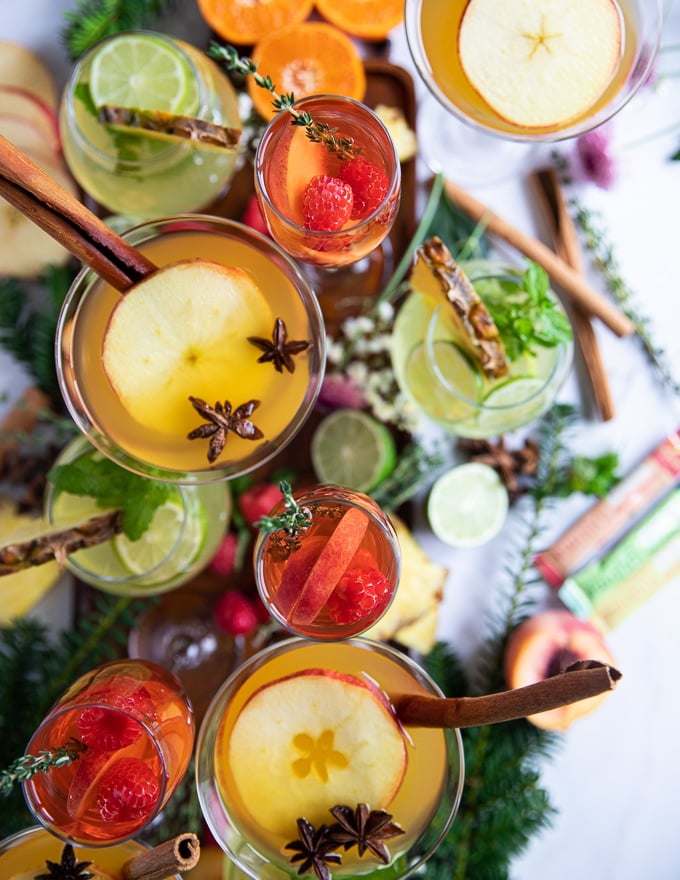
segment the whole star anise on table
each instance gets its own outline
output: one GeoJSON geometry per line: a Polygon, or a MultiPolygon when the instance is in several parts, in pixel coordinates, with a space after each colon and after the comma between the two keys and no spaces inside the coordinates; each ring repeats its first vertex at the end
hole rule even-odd
{"type": "Polygon", "coordinates": [[[309,340],[297,340],[287,341],[287,328],[282,318],[278,317],[275,322],[271,340],[254,336],[247,337],[248,341],[264,352],[258,359],[258,363],[272,362],[277,371],[282,373],[284,367],[292,374],[296,368],[293,356],[306,350],[310,345],[309,340]]]}
{"type": "Polygon", "coordinates": [[[243,439],[254,440],[261,439],[264,435],[260,429],[255,426],[250,417],[255,409],[260,406],[260,400],[250,400],[233,410],[230,401],[221,402],[217,401],[213,407],[200,398],[190,396],[189,400],[196,411],[205,419],[206,423],[201,425],[194,429],[187,435],[188,439],[199,439],[211,438],[207,455],[208,461],[213,464],[224,449],[230,431],[243,439]]]}
{"type": "Polygon", "coordinates": [[[470,457],[471,461],[489,465],[497,472],[506,487],[511,502],[517,500],[527,489],[529,483],[536,476],[540,451],[537,442],[528,437],[520,448],[511,450],[506,447],[505,439],[502,435],[497,442],[481,439],[462,439],[458,441],[458,449],[470,457]]]}
{"type": "Polygon", "coordinates": [[[328,837],[336,846],[343,846],[345,850],[357,845],[359,857],[368,850],[385,865],[390,863],[390,853],[383,841],[388,840],[403,834],[404,830],[392,820],[392,815],[383,810],[370,810],[367,804],[360,802],[354,810],[347,805],[337,805],[329,810],[337,821],[329,828],[328,837]]]}
{"type": "Polygon", "coordinates": [[[341,864],[342,860],[340,855],[332,851],[337,848],[337,843],[329,839],[329,831],[328,826],[322,825],[317,829],[307,820],[303,818],[298,818],[297,823],[299,838],[286,844],[284,848],[295,853],[290,859],[291,864],[299,863],[297,874],[301,875],[312,870],[319,880],[330,880],[331,875],[328,864],[341,864]]]}

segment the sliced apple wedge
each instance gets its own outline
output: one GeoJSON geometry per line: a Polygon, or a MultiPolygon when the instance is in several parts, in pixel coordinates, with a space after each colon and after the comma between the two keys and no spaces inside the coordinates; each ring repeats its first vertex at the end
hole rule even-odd
{"type": "MultiPolygon", "coordinates": [[[[212,404],[217,400],[224,400],[230,387],[234,388],[234,365],[251,363],[253,348],[247,336],[268,336],[273,322],[270,307],[255,280],[244,270],[202,260],[185,260],[160,269],[136,285],[121,297],[113,311],[103,340],[103,366],[108,378],[126,410],[141,424],[151,427],[162,423],[170,431],[183,432],[195,426],[196,414],[187,399],[191,396],[203,398],[212,404]]],[[[244,401],[233,400],[234,407],[244,401]]]]}
{"type": "Polygon", "coordinates": [[[528,128],[563,126],[588,112],[609,84],[620,60],[622,41],[622,22],[620,10],[614,0],[544,0],[469,0],[459,27],[458,48],[462,67],[471,84],[484,100],[503,118],[515,125],[528,128]]]}
{"type": "Polygon", "coordinates": [[[385,809],[397,793],[407,767],[407,752],[405,740],[397,720],[387,701],[378,689],[357,677],[326,669],[309,669],[274,681],[257,690],[244,706],[233,728],[228,745],[228,761],[242,802],[256,823],[268,832],[290,839],[295,837],[297,817],[304,817],[316,826],[330,820],[328,809],[337,804],[367,803],[374,809],[385,809]]]}
{"type": "Polygon", "coordinates": [[[0,41],[0,84],[8,85],[26,89],[54,110],[57,104],[57,88],[52,74],[38,55],[24,46],[11,41],[0,41]]]}

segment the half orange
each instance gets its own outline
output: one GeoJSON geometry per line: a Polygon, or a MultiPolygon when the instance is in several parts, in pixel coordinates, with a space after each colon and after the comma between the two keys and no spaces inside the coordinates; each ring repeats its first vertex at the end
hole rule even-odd
{"type": "Polygon", "coordinates": [[[403,22],[404,14],[404,0],[340,0],[316,0],[316,8],[325,19],[353,36],[368,40],[381,40],[386,38],[391,30],[403,22]]]}
{"type": "Polygon", "coordinates": [[[198,6],[202,16],[215,33],[225,40],[242,45],[252,45],[269,33],[287,25],[304,21],[312,10],[315,0],[268,0],[264,2],[249,0],[198,0],[198,6]]]}
{"type": "MultiPolygon", "coordinates": [[[[305,22],[273,31],[255,46],[252,57],[260,74],[271,78],[277,92],[282,95],[292,93],[296,101],[311,95],[324,94],[340,95],[362,101],[366,88],[366,75],[361,57],[355,45],[349,37],[333,25],[323,22],[305,22]]],[[[248,77],[247,88],[257,111],[267,120],[278,111],[272,106],[272,95],[265,89],[256,85],[253,77],[248,77]]]]}

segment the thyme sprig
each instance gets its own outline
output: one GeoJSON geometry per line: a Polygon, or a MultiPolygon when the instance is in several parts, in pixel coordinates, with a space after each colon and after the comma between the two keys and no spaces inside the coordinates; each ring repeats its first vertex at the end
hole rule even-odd
{"type": "Polygon", "coordinates": [[[312,516],[310,508],[299,504],[292,494],[292,488],[289,482],[281,479],[279,486],[284,498],[284,508],[282,512],[272,517],[268,516],[261,517],[255,524],[263,534],[268,534],[279,531],[286,531],[291,538],[296,538],[312,526],[312,516]]]}
{"type": "Polygon", "coordinates": [[[313,142],[324,144],[329,151],[336,154],[342,160],[354,158],[361,152],[361,148],[356,145],[352,137],[338,136],[336,128],[331,128],[328,124],[314,121],[308,111],[300,111],[294,107],[295,98],[293,93],[279,94],[271,78],[258,73],[257,64],[249,57],[241,57],[233,46],[219,44],[213,41],[208,50],[209,57],[222,62],[227,70],[245,76],[252,76],[257,86],[268,91],[273,97],[272,104],[275,109],[287,111],[292,117],[291,124],[305,128],[308,139],[313,142]]]}
{"type": "Polygon", "coordinates": [[[47,772],[51,769],[65,766],[79,759],[87,747],[77,739],[72,738],[62,746],[51,749],[39,751],[37,755],[26,754],[14,760],[8,767],[0,773],[0,795],[5,796],[9,794],[15,783],[26,781],[38,774],[47,772]]]}

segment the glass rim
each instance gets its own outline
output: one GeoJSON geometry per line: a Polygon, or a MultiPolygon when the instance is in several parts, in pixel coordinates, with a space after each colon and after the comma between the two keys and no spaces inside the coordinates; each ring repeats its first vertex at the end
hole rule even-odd
{"type": "Polygon", "coordinates": [[[294,416],[277,436],[265,442],[248,456],[236,462],[219,464],[192,471],[178,470],[156,465],[125,450],[96,425],[77,376],[69,376],[66,367],[73,347],[70,338],[74,334],[69,322],[76,324],[84,302],[92,293],[100,279],[92,269],[84,265],[74,279],[64,300],[58,317],[55,335],[55,363],[58,382],[66,407],[75,423],[93,446],[117,464],[141,476],[170,483],[192,485],[219,482],[247,474],[272,460],[291,442],[314,408],[324,378],[326,355],[326,332],[320,305],[310,283],[297,263],[272,239],[233,219],[197,213],[181,213],[143,221],[126,230],[120,235],[136,246],[158,239],[168,232],[181,231],[182,224],[187,224],[188,231],[213,232],[241,242],[262,252],[290,282],[306,315],[314,343],[309,349],[314,359],[305,393],[294,416]],[[66,340],[68,353],[62,348],[66,340]]]}
{"type": "MultiPolygon", "coordinates": [[[[251,674],[266,665],[276,655],[307,647],[318,647],[319,643],[305,637],[291,636],[283,640],[270,644],[249,658],[232,672],[214,695],[204,715],[195,745],[195,779],[201,813],[215,840],[235,865],[252,877],[257,877],[239,852],[235,852],[229,841],[223,840],[217,821],[225,821],[231,826],[232,820],[216,787],[215,775],[213,771],[216,731],[209,730],[213,722],[224,709],[227,701],[243,684],[251,674]],[[207,763],[210,768],[209,778],[202,779],[202,767],[207,763]],[[217,820],[213,812],[217,806],[221,813],[217,820]]],[[[465,761],[462,737],[459,728],[442,728],[445,739],[447,775],[452,795],[447,807],[447,816],[436,831],[436,838],[429,842],[426,851],[397,875],[397,880],[405,880],[418,870],[437,849],[448,832],[459,810],[465,781],[465,761]],[[454,761],[456,766],[457,781],[452,780],[454,761]]],[[[438,696],[444,697],[443,691],[426,670],[410,656],[385,643],[360,636],[338,641],[339,646],[353,646],[360,649],[381,654],[410,672],[419,683],[438,696]]],[[[246,842],[245,847],[250,857],[263,858],[259,851],[246,842]]],[[[277,863],[281,876],[295,876],[296,867],[292,866],[290,871],[277,863]]],[[[376,866],[367,877],[379,876],[380,866],[376,866]]],[[[432,825],[420,832],[419,839],[431,829],[432,825]]],[[[236,827],[236,832],[246,838],[245,834],[236,827]]],[[[348,878],[352,875],[339,875],[348,878]]]]}
{"type": "Polygon", "coordinates": [[[87,136],[79,124],[75,108],[76,90],[83,67],[92,60],[102,45],[117,38],[135,35],[150,37],[169,46],[180,55],[191,71],[198,94],[199,105],[195,115],[199,118],[206,113],[208,105],[207,89],[196,65],[182,47],[179,39],[166,34],[146,29],[131,29],[106,35],[93,44],[76,63],[70,75],[64,91],[63,106],[70,132],[80,149],[89,156],[95,157],[101,165],[110,164],[124,169],[147,168],[166,165],[167,161],[187,152],[193,144],[189,141],[168,142],[167,147],[157,155],[134,160],[122,158],[117,153],[95,145],[87,136]]]}
{"type": "Polygon", "coordinates": [[[381,132],[392,153],[393,168],[387,193],[377,208],[367,216],[352,225],[334,231],[313,230],[300,225],[281,212],[271,200],[264,178],[265,152],[275,129],[282,127],[284,118],[290,116],[287,110],[281,110],[268,122],[258,142],[254,163],[256,190],[266,203],[267,207],[283,225],[296,232],[304,233],[319,241],[331,241],[342,236],[354,235],[371,225],[401,190],[401,166],[395,144],[386,126],[372,108],[360,101],[346,96],[327,93],[322,93],[295,100],[293,107],[298,108],[307,104],[323,101],[352,106],[361,110],[381,132]]]}
{"type": "MultiPolygon", "coordinates": [[[[421,12],[427,0],[405,0],[404,26],[408,50],[422,83],[442,107],[459,121],[473,129],[501,140],[507,140],[523,143],[553,143],[580,136],[606,123],[622,109],[640,89],[648,78],[661,43],[663,24],[663,0],[643,0],[653,9],[641,8],[642,0],[637,0],[638,22],[646,22],[647,39],[636,39],[635,50],[628,75],[611,99],[598,112],[579,119],[563,128],[553,131],[525,132],[501,129],[468,114],[450,98],[438,85],[432,73],[422,37],[421,12]]],[[[624,6],[630,0],[623,0],[624,6]]]]}

